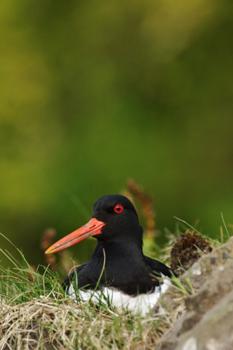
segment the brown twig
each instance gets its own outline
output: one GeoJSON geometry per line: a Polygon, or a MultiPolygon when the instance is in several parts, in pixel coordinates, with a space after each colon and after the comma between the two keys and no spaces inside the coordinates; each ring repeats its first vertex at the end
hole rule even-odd
{"type": "Polygon", "coordinates": [[[148,195],[140,185],[133,179],[129,179],[127,182],[127,193],[130,195],[128,196],[135,199],[140,203],[142,210],[143,216],[145,219],[145,234],[146,238],[153,239],[154,239],[155,235],[155,229],[156,225],[154,208],[153,205],[153,201],[150,195],[148,195]]]}
{"type": "MultiPolygon", "coordinates": [[[[42,236],[41,244],[41,248],[43,252],[54,242],[54,239],[56,235],[56,230],[53,228],[49,228],[45,230],[42,236]]],[[[50,254],[48,255],[44,255],[45,263],[50,266],[51,269],[56,270],[56,262],[57,264],[56,258],[54,254],[50,254]]]]}

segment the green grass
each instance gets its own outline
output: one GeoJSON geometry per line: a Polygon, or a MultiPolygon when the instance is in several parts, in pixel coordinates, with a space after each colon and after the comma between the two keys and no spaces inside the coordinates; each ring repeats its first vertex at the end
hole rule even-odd
{"type": "Polygon", "coordinates": [[[46,269],[42,273],[25,268],[14,268],[1,271],[0,294],[1,305],[0,316],[0,349],[135,349],[140,348],[153,349],[166,325],[166,319],[153,315],[149,315],[145,318],[126,312],[118,312],[107,305],[96,306],[90,303],[78,304],[67,298],[61,288],[58,276],[46,269]]]}
{"type": "Polygon", "coordinates": [[[161,335],[168,326],[167,316],[158,316],[154,312],[145,317],[134,315],[126,311],[115,310],[108,304],[96,306],[91,303],[75,303],[66,296],[61,286],[61,278],[59,274],[39,265],[36,269],[32,268],[20,250],[14,246],[17,258],[5,250],[1,250],[1,254],[7,258],[11,266],[7,268],[0,267],[0,349],[154,349],[161,335]]]}

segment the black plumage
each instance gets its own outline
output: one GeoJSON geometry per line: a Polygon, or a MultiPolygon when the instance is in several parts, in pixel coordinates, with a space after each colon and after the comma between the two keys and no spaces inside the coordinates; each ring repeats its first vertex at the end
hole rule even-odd
{"type": "Polygon", "coordinates": [[[97,245],[91,259],[86,263],[73,270],[69,275],[64,282],[64,286],[67,291],[71,282],[76,281],[80,289],[94,289],[103,287],[103,286],[116,288],[126,294],[133,296],[144,293],[152,292],[161,283],[160,278],[163,275],[169,277],[172,275],[171,269],[162,263],[143,255],[142,248],[142,240],[143,232],[135,209],[131,202],[125,197],[121,195],[109,195],[101,198],[94,204],[93,213],[93,218],[105,223],[100,234],[96,236],[97,240],[97,245]]]}

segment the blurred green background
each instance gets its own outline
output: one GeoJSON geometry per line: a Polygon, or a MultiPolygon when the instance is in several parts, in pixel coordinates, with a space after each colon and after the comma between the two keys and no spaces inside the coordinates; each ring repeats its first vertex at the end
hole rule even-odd
{"type": "MultiPolygon", "coordinates": [[[[157,227],[162,231],[164,227],[174,229],[174,215],[193,223],[200,219],[199,229],[204,233],[213,236],[219,235],[222,211],[227,223],[233,222],[233,186],[233,78],[233,8],[231,0],[178,0],[98,1],[2,0],[0,4],[0,21],[1,25],[0,86],[1,103],[0,114],[0,182],[1,186],[0,215],[0,230],[16,243],[34,264],[42,261],[40,240],[43,229],[54,226],[62,236],[86,221],[93,203],[100,195],[119,192],[124,188],[127,179],[133,177],[154,197],[157,219],[157,227]]],[[[82,257],[88,254],[89,245],[84,243],[80,249],[82,257]]],[[[9,247],[4,239],[0,238],[0,247],[9,247]]]]}

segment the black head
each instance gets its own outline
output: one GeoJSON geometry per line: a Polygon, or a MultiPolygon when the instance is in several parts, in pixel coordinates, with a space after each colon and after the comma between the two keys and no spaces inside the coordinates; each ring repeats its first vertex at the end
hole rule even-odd
{"type": "Polygon", "coordinates": [[[137,213],[133,205],[128,198],[122,195],[105,195],[96,201],[93,207],[93,217],[105,223],[101,234],[95,237],[99,240],[123,240],[142,239],[142,229],[139,224],[138,217],[137,213]]]}
{"type": "Polygon", "coordinates": [[[100,241],[112,242],[113,241],[127,241],[136,242],[141,244],[142,238],[142,230],[139,224],[137,214],[135,209],[131,202],[125,197],[121,195],[108,195],[100,198],[94,205],[92,219],[87,222],[86,224],[67,235],[55,243],[47,249],[46,254],[54,253],[63,250],[80,242],[91,236],[95,237],[100,241]]]}

